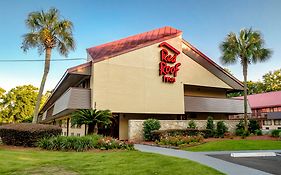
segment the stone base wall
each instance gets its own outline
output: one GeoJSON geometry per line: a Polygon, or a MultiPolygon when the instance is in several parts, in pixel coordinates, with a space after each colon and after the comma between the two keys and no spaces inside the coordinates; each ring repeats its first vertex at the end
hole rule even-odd
{"type": "MultiPolygon", "coordinates": [[[[143,122],[146,120],[129,120],[128,125],[128,139],[131,141],[143,141],[143,122]]],[[[161,125],[161,126],[160,130],[173,129],[184,129],[188,127],[188,124],[190,120],[159,120],[161,125]]],[[[214,122],[215,126],[217,122],[220,121],[224,121],[230,132],[234,132],[237,124],[239,123],[239,121],[233,120],[214,120],[214,122]]],[[[207,120],[194,120],[194,121],[196,124],[198,129],[205,129],[206,127],[207,120]]]]}

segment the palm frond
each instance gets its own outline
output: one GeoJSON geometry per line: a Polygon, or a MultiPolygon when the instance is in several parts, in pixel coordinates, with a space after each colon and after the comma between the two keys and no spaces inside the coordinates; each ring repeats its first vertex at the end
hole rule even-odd
{"type": "MultiPolygon", "coordinates": [[[[58,10],[54,8],[50,8],[47,12],[41,11],[31,12],[28,16],[27,20],[25,21],[26,25],[31,31],[30,33],[37,34],[37,40],[32,40],[37,42],[37,45],[33,42],[26,42],[24,38],[23,44],[21,48],[26,51],[30,48],[38,47],[39,53],[48,48],[53,48],[57,47],[58,52],[63,56],[67,56],[70,50],[75,50],[75,43],[72,32],[73,26],[72,22],[64,19],[60,20],[60,15],[58,10]]],[[[24,37],[25,38],[25,34],[24,37]]]]}

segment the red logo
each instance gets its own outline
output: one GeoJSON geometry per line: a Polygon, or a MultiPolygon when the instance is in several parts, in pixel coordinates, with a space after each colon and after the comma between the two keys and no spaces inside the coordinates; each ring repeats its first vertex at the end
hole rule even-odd
{"type": "Polygon", "coordinates": [[[159,64],[159,76],[162,76],[162,81],[166,83],[173,83],[176,81],[176,77],[179,70],[181,63],[176,63],[176,59],[180,52],[172,46],[166,42],[162,42],[159,46],[160,47],[164,47],[160,52],[160,57],[161,61],[159,64]],[[168,50],[166,49],[169,49],[172,53],[173,51],[173,55],[169,54],[168,50]],[[171,65],[172,64],[174,65],[171,65]]]}

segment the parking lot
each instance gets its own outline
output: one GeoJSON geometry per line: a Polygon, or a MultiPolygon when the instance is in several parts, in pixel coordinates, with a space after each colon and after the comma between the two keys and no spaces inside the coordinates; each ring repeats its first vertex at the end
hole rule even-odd
{"type": "Polygon", "coordinates": [[[279,175],[281,175],[281,159],[280,152],[278,156],[270,157],[249,157],[239,158],[231,157],[230,154],[211,155],[207,155],[209,156],[223,160],[229,162],[241,165],[252,168],[256,169],[269,173],[279,175]]]}

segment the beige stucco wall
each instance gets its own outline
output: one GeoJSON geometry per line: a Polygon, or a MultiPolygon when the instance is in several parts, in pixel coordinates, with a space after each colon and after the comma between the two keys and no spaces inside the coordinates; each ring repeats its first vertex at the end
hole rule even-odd
{"type": "MultiPolygon", "coordinates": [[[[144,120],[129,120],[128,135],[129,140],[132,141],[142,141],[143,139],[143,124],[144,120]]],[[[160,130],[173,129],[184,129],[188,127],[188,122],[191,120],[159,120],[161,125],[161,126],[160,130]]],[[[233,120],[221,120],[224,121],[230,132],[234,132],[237,124],[239,123],[239,121],[233,120]]],[[[194,120],[196,124],[198,129],[205,129],[206,127],[206,120],[194,120]]],[[[218,121],[222,121],[220,120],[214,120],[215,125],[218,121]]]]}
{"type": "MultiPolygon", "coordinates": [[[[221,88],[232,89],[230,86],[214,75],[206,69],[194,61],[184,54],[181,54],[181,58],[185,61],[182,61],[182,65],[181,69],[185,71],[186,72],[182,74],[183,78],[183,83],[189,85],[194,85],[210,87],[216,87],[221,88]]],[[[182,44],[182,48],[191,51],[183,42],[182,44]]]]}
{"type": "Polygon", "coordinates": [[[125,118],[124,114],[120,114],[119,123],[119,140],[127,140],[128,138],[128,120],[129,119],[125,118]]]}
{"type": "MultiPolygon", "coordinates": [[[[182,53],[177,58],[177,62],[181,63],[180,69],[176,78],[176,82],[172,84],[162,82],[162,76],[159,75],[160,50],[159,46],[160,42],[152,45],[136,50],[102,61],[93,64],[92,75],[92,84],[92,107],[99,109],[109,109],[113,112],[118,113],[147,113],[170,114],[184,114],[184,84],[203,86],[225,88],[232,88],[207,70],[182,53]]],[[[182,50],[182,40],[180,36],[165,41],[180,51],[182,50]]]]}
{"type": "MultiPolygon", "coordinates": [[[[159,76],[159,72],[160,52],[159,43],[140,49],[106,60],[94,64],[93,75],[94,75],[93,100],[93,105],[95,104],[97,109],[109,109],[114,112],[127,113],[161,113],[180,114],[184,113],[184,90],[180,78],[174,84],[164,83],[162,81],[162,77],[159,76]]],[[[172,39],[168,40],[169,43],[180,50],[181,44],[181,37],[177,37],[172,39]]]]}

